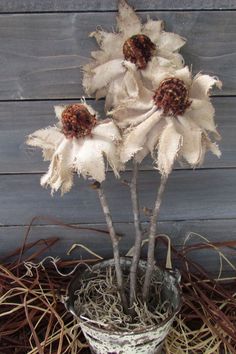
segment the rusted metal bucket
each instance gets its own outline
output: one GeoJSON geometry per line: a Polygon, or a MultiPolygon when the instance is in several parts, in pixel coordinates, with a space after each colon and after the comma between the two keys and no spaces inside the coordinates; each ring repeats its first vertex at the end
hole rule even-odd
{"type": "MultiPolygon", "coordinates": [[[[162,288],[161,295],[163,302],[167,300],[172,304],[173,310],[170,316],[157,326],[148,326],[145,330],[135,331],[113,331],[102,329],[80,318],[78,314],[75,313],[74,303],[76,299],[75,292],[79,287],[81,280],[91,276],[91,271],[86,270],[81,274],[76,275],[70,284],[68,290],[66,303],[66,307],[78,320],[85,337],[89,344],[92,353],[97,354],[157,354],[162,352],[163,342],[169,331],[176,315],[179,311],[181,306],[181,293],[179,284],[180,280],[179,272],[163,270],[158,267],[155,267],[156,276],[158,281],[162,282],[162,288]]],[[[114,265],[113,259],[104,261],[98,263],[91,268],[94,270],[103,269],[114,265]]],[[[124,272],[130,269],[131,262],[131,258],[125,257],[121,259],[121,265],[124,272]]],[[[145,271],[146,267],[146,262],[141,260],[139,266],[140,270],[145,271]]]]}

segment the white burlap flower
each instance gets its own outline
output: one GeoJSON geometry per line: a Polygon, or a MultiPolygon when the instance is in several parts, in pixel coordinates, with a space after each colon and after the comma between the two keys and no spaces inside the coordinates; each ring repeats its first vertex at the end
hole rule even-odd
{"type": "Polygon", "coordinates": [[[118,175],[120,167],[119,155],[117,146],[121,139],[119,131],[114,122],[108,119],[103,121],[98,121],[96,112],[92,108],[83,101],[82,103],[64,106],[55,106],[55,112],[59,121],[57,125],[42,129],[36,131],[28,137],[27,144],[31,146],[42,148],[44,160],[51,161],[48,171],[41,179],[41,186],[50,186],[53,192],[61,189],[61,193],[63,194],[69,191],[73,184],[73,172],[76,172],[85,178],[89,177],[101,183],[105,178],[105,157],[116,175],[118,175]]]}
{"type": "Polygon", "coordinates": [[[163,175],[167,175],[171,172],[175,160],[184,161],[194,168],[203,162],[205,152],[209,150],[220,158],[220,152],[216,143],[211,141],[210,136],[214,139],[219,139],[220,135],[217,131],[214,119],[215,110],[209,98],[209,91],[213,85],[221,87],[221,83],[217,78],[206,75],[200,73],[193,77],[187,66],[183,68],[176,70],[172,69],[164,70],[154,77],[152,82],[153,90],[149,90],[143,86],[137,71],[130,68],[129,75],[136,83],[134,90],[136,94],[132,95],[131,88],[129,97],[118,107],[112,112],[113,118],[119,127],[123,129],[124,141],[121,150],[121,160],[124,164],[133,157],[140,163],[147,154],[151,153],[157,167],[163,175]]]}
{"type": "Polygon", "coordinates": [[[185,44],[185,39],[176,34],[163,31],[163,22],[159,20],[154,20],[148,19],[146,23],[142,24],[141,20],[136,14],[132,7],[127,4],[125,0],[120,0],[118,6],[117,26],[118,32],[109,32],[99,29],[91,33],[90,37],[95,37],[101,49],[91,53],[93,61],[83,67],[84,72],[83,85],[86,92],[89,96],[94,96],[98,99],[102,97],[106,97],[106,110],[116,105],[116,91],[120,86],[127,69],[126,65],[131,62],[140,70],[143,81],[147,86],[150,79],[158,66],[162,66],[166,67],[172,65],[176,68],[183,67],[183,58],[178,52],[181,47],[185,44]]]}

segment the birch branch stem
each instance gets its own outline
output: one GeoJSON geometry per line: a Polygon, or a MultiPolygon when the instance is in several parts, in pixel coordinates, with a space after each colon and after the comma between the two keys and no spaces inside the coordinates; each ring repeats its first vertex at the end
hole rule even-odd
{"type": "Polygon", "coordinates": [[[130,297],[129,301],[130,307],[132,306],[135,298],[136,293],[137,281],[137,271],[139,263],[141,250],[142,238],[142,231],[140,223],[140,213],[139,209],[138,190],[137,184],[138,172],[138,166],[137,162],[133,159],[133,172],[132,179],[130,185],[131,196],[133,213],[134,218],[135,236],[135,241],[133,251],[134,249],[130,271],[130,297]]]}
{"type": "Polygon", "coordinates": [[[148,245],[147,266],[144,282],[143,293],[143,298],[146,303],[148,299],[150,286],[151,278],[154,267],[155,238],[157,226],[157,222],[160,212],[160,208],[162,201],[162,199],[168,177],[166,176],[161,176],[161,180],[160,185],[158,189],[155,204],[151,218],[150,223],[149,238],[148,245]]]}
{"type": "Polygon", "coordinates": [[[100,185],[97,189],[98,194],[100,201],[101,206],[104,214],[108,229],[110,237],[112,244],[114,260],[116,276],[117,280],[118,290],[120,294],[125,314],[126,313],[128,313],[128,303],[126,298],[124,289],[123,276],[120,261],[119,240],[117,236],[114,228],[112,219],[110,211],[105,194],[103,189],[100,185]]]}

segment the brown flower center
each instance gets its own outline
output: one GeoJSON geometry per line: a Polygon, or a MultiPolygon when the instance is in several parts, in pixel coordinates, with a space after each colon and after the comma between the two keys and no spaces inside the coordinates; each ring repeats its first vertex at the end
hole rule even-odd
{"type": "Polygon", "coordinates": [[[63,127],[62,130],[65,135],[67,138],[71,138],[76,137],[74,138],[83,137],[89,135],[90,135],[93,128],[96,124],[97,120],[95,116],[90,113],[86,107],[82,104],[74,104],[69,106],[63,111],[62,116],[62,123],[63,127]]]}
{"type": "Polygon", "coordinates": [[[147,64],[151,59],[154,52],[156,48],[156,46],[146,35],[140,34],[136,34],[138,35],[133,35],[133,36],[126,40],[123,46],[123,50],[124,58],[129,61],[136,64],[136,66],[140,69],[145,69],[147,65],[147,64]]]}
{"type": "Polygon", "coordinates": [[[169,78],[162,81],[159,87],[156,91],[153,98],[156,105],[158,109],[162,109],[164,114],[173,116],[182,115],[191,104],[191,101],[189,101],[188,91],[183,81],[177,78],[169,78]]]}

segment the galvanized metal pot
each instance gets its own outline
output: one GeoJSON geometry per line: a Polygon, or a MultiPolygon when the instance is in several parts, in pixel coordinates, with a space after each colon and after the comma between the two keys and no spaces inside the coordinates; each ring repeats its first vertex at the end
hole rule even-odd
{"type": "MultiPolygon", "coordinates": [[[[89,344],[92,353],[97,354],[157,354],[162,352],[163,342],[169,331],[176,315],[180,309],[181,304],[180,277],[178,272],[163,270],[158,267],[154,267],[158,277],[158,281],[162,282],[162,291],[161,296],[163,301],[167,300],[172,304],[173,310],[172,314],[161,323],[155,326],[148,326],[145,330],[135,331],[116,331],[112,332],[108,330],[99,328],[81,319],[77,313],[75,312],[74,303],[76,299],[75,292],[79,287],[82,280],[91,275],[91,271],[86,270],[81,274],[76,275],[70,284],[68,291],[66,305],[67,309],[77,318],[80,323],[81,328],[89,344]]],[[[113,259],[104,261],[98,263],[91,268],[94,270],[103,269],[110,266],[114,266],[114,261],[113,259]]],[[[121,265],[124,272],[130,269],[131,262],[131,258],[125,257],[121,259],[121,265]]],[[[145,271],[146,267],[146,262],[141,260],[139,266],[140,270],[145,271]]]]}

